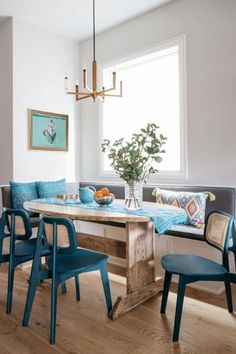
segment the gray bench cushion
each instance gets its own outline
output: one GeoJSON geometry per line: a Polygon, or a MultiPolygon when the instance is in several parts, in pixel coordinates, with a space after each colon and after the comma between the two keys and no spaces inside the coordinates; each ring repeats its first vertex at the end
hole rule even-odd
{"type": "Polygon", "coordinates": [[[174,226],[167,230],[166,233],[168,235],[180,237],[184,238],[193,239],[201,241],[204,241],[204,229],[199,229],[189,225],[174,225],[174,226]]]}

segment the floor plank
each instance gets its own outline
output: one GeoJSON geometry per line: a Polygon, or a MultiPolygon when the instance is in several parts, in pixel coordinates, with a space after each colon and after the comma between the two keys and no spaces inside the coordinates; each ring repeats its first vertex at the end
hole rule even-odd
{"type": "MultiPolygon", "coordinates": [[[[7,269],[5,264],[0,269],[1,290],[0,295],[0,354],[37,354],[41,353],[50,354],[64,353],[73,354],[147,354],[151,353],[170,354],[201,354],[210,353],[214,354],[235,353],[236,343],[236,315],[227,313],[224,294],[217,296],[208,294],[192,289],[187,289],[187,295],[185,299],[183,317],[179,343],[173,343],[171,339],[173,326],[176,297],[176,286],[172,285],[166,316],[159,315],[161,297],[154,297],[115,321],[111,321],[107,317],[102,285],[98,272],[80,275],[81,289],[81,301],[77,302],[75,298],[74,280],[68,281],[68,294],[58,293],[57,337],[55,346],[50,346],[49,341],[50,311],[50,281],[46,281],[38,287],[29,326],[24,329],[21,325],[27,290],[27,279],[29,275],[29,270],[16,270],[13,304],[13,315],[5,315],[6,305],[7,269]]],[[[113,300],[124,292],[125,288],[124,282],[120,282],[120,277],[110,275],[113,300]]],[[[233,285],[233,296],[236,309],[236,287],[233,285]]]]}

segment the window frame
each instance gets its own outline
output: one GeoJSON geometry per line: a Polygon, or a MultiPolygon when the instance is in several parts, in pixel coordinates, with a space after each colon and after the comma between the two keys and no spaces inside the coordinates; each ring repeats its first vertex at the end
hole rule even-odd
{"type": "MultiPolygon", "coordinates": [[[[175,179],[180,178],[187,179],[188,175],[187,160],[187,107],[186,84],[186,35],[181,35],[173,39],[159,43],[153,46],[142,49],[132,53],[100,64],[98,68],[99,82],[102,83],[102,74],[103,70],[110,66],[122,64],[124,62],[159,51],[165,50],[176,45],[178,47],[179,59],[179,96],[180,102],[179,101],[180,132],[180,170],[173,171],[161,171],[153,175],[148,179],[148,183],[152,183],[165,181],[165,179],[175,179]]],[[[121,180],[115,172],[105,171],[103,163],[103,153],[99,147],[98,152],[98,177],[100,180],[104,179],[113,182],[117,182],[121,180]]],[[[103,103],[99,101],[98,104],[98,143],[100,148],[103,139],[103,103]]]]}

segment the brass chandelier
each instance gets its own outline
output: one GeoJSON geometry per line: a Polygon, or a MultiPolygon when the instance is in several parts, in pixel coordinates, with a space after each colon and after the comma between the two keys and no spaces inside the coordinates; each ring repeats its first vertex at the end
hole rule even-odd
{"type": "Polygon", "coordinates": [[[120,90],[119,94],[112,93],[110,92],[116,90],[116,72],[112,72],[112,87],[107,89],[103,86],[100,90],[97,87],[97,65],[95,55],[95,4],[95,0],[93,0],[93,50],[92,73],[92,89],[87,86],[87,70],[83,68],[83,88],[87,91],[85,92],[81,92],[78,84],[75,85],[75,91],[68,91],[68,77],[65,77],[65,93],[71,95],[75,95],[77,101],[91,97],[95,103],[96,98],[98,98],[102,101],[104,101],[105,97],[109,96],[114,97],[122,97],[122,81],[120,81],[120,90]]]}

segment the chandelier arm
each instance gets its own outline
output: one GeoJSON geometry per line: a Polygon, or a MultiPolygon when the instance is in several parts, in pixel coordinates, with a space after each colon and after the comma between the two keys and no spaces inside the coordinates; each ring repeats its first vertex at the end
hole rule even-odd
{"type": "Polygon", "coordinates": [[[88,92],[90,93],[84,92],[79,92],[79,96],[88,96],[88,97],[92,96],[92,93],[88,92]]]}
{"type": "Polygon", "coordinates": [[[85,95],[89,97],[93,95],[92,94],[85,92],[87,93],[83,92],[78,92],[80,93],[76,92],[69,92],[66,94],[72,95],[79,96],[77,95],[81,96],[85,96],[85,95]]]}
{"type": "Polygon", "coordinates": [[[66,75],[65,80],[65,94],[68,94],[68,78],[66,75]]]}
{"type": "Polygon", "coordinates": [[[113,72],[112,74],[113,88],[116,89],[116,72],[113,72]]]}
{"type": "Polygon", "coordinates": [[[106,92],[110,92],[110,91],[114,90],[114,88],[106,89],[107,90],[102,90],[97,93],[97,95],[111,96],[118,97],[122,97],[123,93],[122,86],[122,81],[120,81],[120,93],[118,94],[109,94],[111,95],[106,94],[106,92]]]}
{"type": "Polygon", "coordinates": [[[93,96],[91,95],[93,94],[87,94],[81,93],[83,94],[79,93],[81,94],[77,97],[77,100],[80,100],[85,99],[93,96]]]}
{"type": "Polygon", "coordinates": [[[98,92],[97,94],[101,94],[114,90],[113,86],[112,88],[107,89],[99,91],[98,92]]]}
{"type": "Polygon", "coordinates": [[[90,88],[86,86],[87,87],[83,87],[87,90],[88,90],[89,93],[93,93],[93,92],[90,88]]]}
{"type": "Polygon", "coordinates": [[[102,96],[107,97],[122,97],[122,94],[105,94],[102,96]]]}
{"type": "Polygon", "coordinates": [[[69,91],[66,93],[69,95],[77,95],[78,93],[77,92],[69,91]]]}
{"type": "Polygon", "coordinates": [[[85,89],[87,85],[87,71],[85,68],[83,71],[83,83],[85,89]]]}
{"type": "Polygon", "coordinates": [[[93,92],[87,85],[87,70],[85,69],[83,69],[83,85],[84,89],[85,89],[91,93],[93,93],[93,92]]]}

